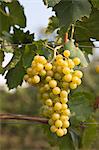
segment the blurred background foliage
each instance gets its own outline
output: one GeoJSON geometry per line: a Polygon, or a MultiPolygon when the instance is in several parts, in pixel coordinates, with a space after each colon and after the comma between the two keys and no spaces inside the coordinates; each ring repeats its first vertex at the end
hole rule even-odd
{"type": "MultiPolygon", "coordinates": [[[[40,124],[38,123],[22,121],[16,121],[10,120],[12,121],[4,121],[0,122],[0,123],[2,130],[0,130],[0,146],[1,150],[58,150],[58,147],[54,147],[53,145],[50,146],[48,142],[48,139],[45,134],[44,134],[40,124]]],[[[4,90],[5,89],[1,87],[0,90],[0,113],[8,113],[6,112],[12,113],[23,114],[37,116],[41,105],[39,100],[39,96],[37,93],[37,89],[33,87],[25,88],[19,88],[14,92],[9,93],[4,90]]],[[[99,146],[99,126],[97,130],[97,135],[92,146],[92,149],[90,150],[98,150],[99,146]]],[[[98,121],[99,118],[99,111],[98,109],[95,115],[95,116],[98,121]]]]}
{"type": "MultiPolygon", "coordinates": [[[[55,150],[55,147],[50,147],[49,143],[48,145],[48,140],[44,133],[43,132],[39,123],[30,122],[22,121],[14,121],[12,120],[8,121],[9,120],[5,121],[0,122],[0,123],[2,130],[0,130],[0,150],[51,150],[55,150]]],[[[6,92],[1,86],[0,91],[0,113],[14,113],[20,114],[37,116],[39,112],[40,104],[40,103],[38,100],[38,98],[37,89],[33,88],[34,87],[18,89],[15,91],[17,92],[11,93],[6,92]]]]}

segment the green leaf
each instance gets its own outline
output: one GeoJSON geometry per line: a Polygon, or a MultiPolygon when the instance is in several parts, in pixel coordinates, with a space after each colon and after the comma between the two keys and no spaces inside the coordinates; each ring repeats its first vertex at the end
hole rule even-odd
{"type": "Polygon", "coordinates": [[[68,133],[68,134],[64,136],[60,139],[61,138],[58,138],[59,148],[61,150],[75,150],[72,139],[70,133],[68,133]]]}
{"type": "Polygon", "coordinates": [[[81,20],[83,16],[89,17],[91,10],[91,6],[89,2],[87,1],[89,0],[79,0],[81,1],[75,0],[62,0],[52,9],[55,11],[56,15],[59,19],[60,25],[63,26],[65,25],[66,30],[68,30],[71,24],[75,23],[77,20],[81,20]]]}
{"type": "Polygon", "coordinates": [[[44,4],[48,6],[49,7],[53,7],[61,1],[62,0],[43,0],[44,4]]]}
{"type": "Polygon", "coordinates": [[[9,70],[15,67],[20,60],[21,59],[21,55],[22,55],[20,51],[19,50],[21,49],[15,49],[14,54],[13,52],[13,56],[9,63],[4,67],[4,72],[7,70],[9,70]]]}
{"type": "Polygon", "coordinates": [[[12,37],[12,42],[14,43],[21,44],[22,43],[23,44],[32,43],[34,39],[34,33],[30,34],[30,32],[28,31],[24,32],[23,30],[19,28],[19,29],[15,27],[14,26],[12,37]]]}
{"type": "Polygon", "coordinates": [[[1,2],[0,9],[0,34],[4,31],[10,32],[8,31],[10,31],[10,27],[16,25],[18,25],[23,28],[26,27],[26,18],[24,13],[24,9],[23,8],[17,0],[15,0],[10,3],[1,2]],[[6,11],[6,7],[8,10],[9,11],[6,11]]]}
{"type": "MultiPolygon", "coordinates": [[[[92,116],[93,108],[94,98],[92,94],[93,93],[81,91],[77,92],[79,91],[74,92],[73,94],[71,94],[69,99],[70,99],[68,103],[70,108],[71,112],[72,113],[75,115],[71,117],[72,120],[72,117],[76,118],[78,121],[82,121],[82,122],[89,118],[90,116],[91,114],[92,116]]],[[[71,123],[72,125],[72,122],[71,123]]]]}
{"type": "Polygon", "coordinates": [[[80,138],[78,134],[79,133],[75,133],[77,132],[73,129],[72,128],[69,132],[71,136],[75,149],[76,150],[78,150],[80,142],[80,138]]]}
{"type": "Polygon", "coordinates": [[[22,64],[22,61],[20,61],[15,67],[15,68],[10,69],[6,75],[6,77],[5,77],[7,80],[6,84],[8,85],[9,89],[17,88],[17,86],[22,84],[24,75],[25,73],[25,71],[22,64]]]}
{"type": "Polygon", "coordinates": [[[94,7],[99,9],[99,0],[91,0],[91,4],[92,3],[94,7]]]}
{"type": "Polygon", "coordinates": [[[49,54],[49,50],[46,46],[47,42],[47,40],[38,40],[40,41],[35,41],[34,40],[33,45],[36,46],[35,53],[39,54],[40,55],[44,55],[47,59],[48,57],[50,53],[49,54]]]}
{"type": "Polygon", "coordinates": [[[46,29],[46,33],[50,33],[55,32],[53,31],[59,27],[59,21],[57,17],[53,16],[49,18],[49,22],[47,28],[46,29]]]}
{"type": "Polygon", "coordinates": [[[12,19],[12,23],[10,24],[17,25],[18,25],[23,28],[26,27],[26,18],[24,14],[24,9],[23,8],[17,0],[13,1],[11,3],[7,3],[7,7],[9,8],[10,16],[11,21],[12,19]]]}
{"type": "Polygon", "coordinates": [[[22,61],[23,59],[23,64],[24,68],[28,68],[30,66],[32,61],[35,54],[34,52],[36,48],[35,45],[31,46],[30,45],[26,45],[25,48],[24,53],[23,51],[22,61]]]}
{"type": "Polygon", "coordinates": [[[94,138],[95,140],[97,129],[96,131],[97,127],[97,122],[93,119],[89,119],[89,121],[88,119],[86,123],[85,121],[86,126],[83,133],[82,140],[82,145],[83,149],[85,149],[90,150],[91,147],[93,142],[94,142],[94,138]]]}
{"type": "MultiPolygon", "coordinates": [[[[99,10],[93,8],[91,13],[89,19],[85,18],[83,18],[83,22],[78,21],[76,24],[75,28],[75,32],[74,37],[76,40],[77,41],[89,41],[90,38],[94,38],[99,39],[99,33],[98,35],[99,31],[99,18],[98,20],[99,14],[99,10]]],[[[89,43],[90,46],[90,42],[86,42],[89,43]]],[[[85,43],[84,44],[85,46],[85,43]]]]}

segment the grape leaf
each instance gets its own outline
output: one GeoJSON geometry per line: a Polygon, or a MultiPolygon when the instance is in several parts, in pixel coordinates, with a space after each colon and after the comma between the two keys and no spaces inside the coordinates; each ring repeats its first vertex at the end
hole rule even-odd
{"type": "Polygon", "coordinates": [[[32,43],[34,39],[34,33],[30,34],[30,32],[28,31],[24,32],[23,30],[19,28],[19,29],[15,27],[14,26],[12,37],[12,42],[15,43],[19,44],[24,43],[22,44],[32,43]]]}
{"type": "Polygon", "coordinates": [[[4,70],[3,74],[6,70],[9,70],[15,67],[20,60],[21,59],[21,55],[22,55],[20,51],[18,50],[20,49],[15,49],[15,52],[14,50],[13,56],[9,63],[3,68],[4,70]]]}
{"type": "Polygon", "coordinates": [[[90,120],[86,120],[88,121],[84,123],[86,123],[86,128],[84,130],[82,138],[82,143],[83,149],[86,148],[84,149],[90,150],[92,144],[96,136],[97,128],[97,122],[93,119],[88,119],[90,120]]]}
{"type": "Polygon", "coordinates": [[[43,0],[44,4],[48,6],[49,7],[53,7],[61,1],[62,0],[43,0]]]}
{"type": "Polygon", "coordinates": [[[17,86],[22,84],[23,79],[25,72],[25,71],[23,67],[22,61],[21,61],[19,62],[18,62],[16,66],[15,67],[15,68],[10,69],[6,75],[5,79],[7,79],[6,85],[7,84],[9,88],[10,89],[17,88],[17,86]]]}
{"type": "Polygon", "coordinates": [[[99,0],[91,0],[91,3],[94,5],[92,6],[99,9],[99,0]]]}
{"type": "Polygon", "coordinates": [[[94,98],[91,93],[87,92],[89,93],[85,92],[81,91],[82,92],[78,91],[80,92],[74,92],[74,93],[70,95],[70,99],[68,103],[71,111],[74,115],[78,121],[84,121],[90,117],[91,114],[92,116],[93,109],[93,105],[92,105],[94,102],[94,98]]]}
{"type": "Polygon", "coordinates": [[[49,22],[47,28],[46,29],[46,33],[51,33],[56,29],[59,27],[59,21],[57,17],[53,16],[49,18],[49,22]]]}
{"type": "Polygon", "coordinates": [[[33,44],[36,48],[35,51],[35,53],[42,55],[44,55],[47,59],[48,57],[50,53],[49,54],[49,50],[46,46],[47,42],[47,40],[40,40],[38,41],[34,41],[33,44]]]}
{"type": "Polygon", "coordinates": [[[60,141],[58,141],[59,145],[59,149],[62,150],[75,150],[72,139],[70,133],[69,133],[65,136],[64,136],[60,139],[61,138],[57,139],[60,141]]]}
{"type": "Polygon", "coordinates": [[[71,136],[75,149],[76,150],[78,150],[78,148],[80,144],[80,137],[77,132],[73,129],[72,128],[69,132],[71,136]]]}
{"type": "Polygon", "coordinates": [[[12,1],[11,3],[7,3],[6,5],[8,8],[11,15],[10,16],[10,20],[12,20],[12,23],[10,24],[17,25],[18,25],[22,28],[26,27],[26,18],[24,13],[24,9],[23,8],[18,1],[14,0],[16,1],[12,1]]]}
{"type": "Polygon", "coordinates": [[[74,37],[76,40],[77,41],[82,40],[83,41],[87,41],[91,38],[96,38],[98,41],[99,37],[99,33],[98,35],[99,31],[99,18],[98,20],[99,14],[99,10],[98,10],[94,8],[93,8],[91,13],[89,19],[85,18],[84,16],[83,21],[83,22],[78,21],[76,24],[75,28],[75,32],[74,37]]]}
{"type": "Polygon", "coordinates": [[[81,1],[75,0],[62,0],[52,9],[55,11],[56,15],[59,19],[60,25],[63,26],[65,25],[66,30],[68,30],[71,24],[76,22],[77,20],[81,20],[83,16],[89,17],[91,10],[91,6],[89,2],[87,1],[89,0],[79,0],[81,1]]]}
{"type": "Polygon", "coordinates": [[[36,48],[36,46],[35,45],[31,45],[30,47],[30,45],[27,45],[26,44],[25,49],[23,53],[22,59],[24,68],[28,68],[31,64],[32,61],[35,54],[34,52],[36,48]]]}
{"type": "Polygon", "coordinates": [[[17,0],[16,0],[14,1],[13,1],[10,3],[1,2],[0,9],[0,33],[4,32],[2,31],[6,31],[9,32],[10,31],[10,27],[16,25],[18,25],[23,28],[26,26],[26,18],[24,13],[24,9],[23,8],[17,0]],[[6,11],[6,7],[8,10],[9,11],[6,11]]]}

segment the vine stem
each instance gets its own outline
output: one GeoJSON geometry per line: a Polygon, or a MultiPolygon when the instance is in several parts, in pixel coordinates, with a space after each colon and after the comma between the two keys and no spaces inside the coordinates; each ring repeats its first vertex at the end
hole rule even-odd
{"type": "Polygon", "coordinates": [[[54,48],[48,45],[46,45],[46,47],[54,51],[54,48]]]}
{"type": "Polygon", "coordinates": [[[61,48],[62,47],[64,46],[62,45],[55,47],[54,50],[54,54],[53,58],[50,63],[51,63],[55,60],[57,52],[57,50],[61,48]]]}
{"type": "Polygon", "coordinates": [[[0,120],[22,120],[34,122],[38,122],[44,124],[48,124],[48,119],[40,117],[29,116],[27,115],[16,114],[4,113],[0,113],[0,120]]]}

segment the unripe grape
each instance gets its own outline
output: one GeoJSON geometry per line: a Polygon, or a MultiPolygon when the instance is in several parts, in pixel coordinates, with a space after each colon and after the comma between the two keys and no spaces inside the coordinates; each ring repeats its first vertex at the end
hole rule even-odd
{"type": "Polygon", "coordinates": [[[56,66],[53,66],[53,71],[56,72],[56,66]]]}
{"type": "Polygon", "coordinates": [[[66,120],[69,120],[69,117],[65,115],[61,115],[60,118],[60,119],[62,122],[66,120]]]}
{"type": "Polygon", "coordinates": [[[60,92],[60,97],[63,98],[67,98],[68,94],[68,93],[64,90],[60,92]]]}
{"type": "Polygon", "coordinates": [[[64,131],[60,128],[59,130],[58,128],[56,132],[57,136],[62,137],[64,135],[64,131]]]}
{"type": "Polygon", "coordinates": [[[69,83],[65,82],[62,82],[62,87],[66,90],[70,89],[69,88],[69,83]]]}
{"type": "Polygon", "coordinates": [[[64,135],[68,134],[67,133],[67,129],[66,128],[62,128],[63,132],[64,130],[64,135]]]}
{"type": "Polygon", "coordinates": [[[58,130],[57,129],[53,124],[50,128],[51,132],[54,133],[58,130]]]}
{"type": "Polygon", "coordinates": [[[64,128],[68,128],[70,124],[68,120],[64,120],[66,121],[63,121],[63,123],[62,127],[64,128]]]}
{"type": "Polygon", "coordinates": [[[32,75],[38,75],[38,72],[35,67],[32,71],[32,75]]]}
{"type": "Polygon", "coordinates": [[[40,56],[39,61],[40,63],[45,64],[47,63],[47,61],[44,56],[40,56]]]}
{"type": "Polygon", "coordinates": [[[74,62],[70,59],[68,61],[68,67],[71,68],[71,69],[75,67],[75,66],[74,62]]]}
{"type": "Polygon", "coordinates": [[[47,82],[49,82],[51,79],[50,75],[49,77],[48,75],[45,80],[47,82]]]}
{"type": "Polygon", "coordinates": [[[70,116],[70,111],[71,110],[67,109],[63,111],[63,115],[70,116]]]}
{"type": "Polygon", "coordinates": [[[60,97],[60,102],[63,103],[63,104],[68,102],[68,99],[63,97],[61,99],[60,97]]]}
{"type": "Polygon", "coordinates": [[[44,67],[43,64],[38,63],[36,67],[37,72],[38,71],[41,71],[43,68],[44,67]]]}
{"type": "Polygon", "coordinates": [[[74,73],[74,75],[78,77],[78,78],[82,78],[83,77],[83,73],[79,70],[75,70],[74,73]]]}
{"type": "Polygon", "coordinates": [[[71,71],[68,67],[64,67],[63,69],[63,73],[66,74],[70,74],[71,71]]]}
{"type": "Polygon", "coordinates": [[[59,111],[62,107],[62,104],[58,102],[56,104],[55,102],[54,109],[55,111],[59,111]]]}
{"type": "Polygon", "coordinates": [[[64,60],[63,67],[68,67],[68,61],[66,60],[64,60]]]}
{"type": "Polygon", "coordinates": [[[32,79],[30,78],[28,78],[27,82],[30,84],[32,84],[32,79]]]}
{"type": "Polygon", "coordinates": [[[56,80],[60,80],[61,79],[61,75],[59,73],[55,73],[54,77],[56,80]]]}
{"type": "Polygon", "coordinates": [[[81,62],[79,58],[77,57],[76,56],[73,60],[73,61],[76,66],[80,64],[81,62]]]}
{"type": "Polygon", "coordinates": [[[47,76],[51,76],[52,77],[53,76],[53,72],[54,71],[51,70],[47,71],[47,76]]]}
{"type": "Polygon", "coordinates": [[[68,105],[66,104],[62,104],[62,110],[64,110],[68,108],[68,105]]]}
{"type": "Polygon", "coordinates": [[[62,73],[62,67],[61,66],[57,66],[57,69],[56,67],[57,72],[62,73]]]}
{"type": "Polygon", "coordinates": [[[78,78],[77,83],[77,85],[80,85],[81,83],[81,79],[78,78]]]}
{"type": "Polygon", "coordinates": [[[29,78],[29,75],[25,74],[27,75],[24,75],[24,79],[26,82],[29,78]]]}
{"type": "Polygon", "coordinates": [[[51,119],[49,119],[48,123],[49,125],[53,125],[54,123],[55,122],[51,119]]]}
{"type": "Polygon", "coordinates": [[[60,94],[60,88],[59,87],[55,87],[54,89],[53,87],[53,92],[55,95],[60,94]]]}
{"type": "Polygon", "coordinates": [[[45,88],[44,87],[40,87],[39,91],[40,89],[40,93],[44,93],[45,92],[45,88]]]}
{"type": "Polygon", "coordinates": [[[51,63],[47,63],[45,66],[45,68],[47,71],[52,69],[52,64],[51,63]]]}
{"type": "Polygon", "coordinates": [[[44,93],[43,95],[42,93],[42,98],[44,99],[48,99],[49,98],[49,94],[48,93],[44,93]]]}
{"type": "Polygon", "coordinates": [[[71,82],[72,78],[72,75],[70,74],[68,74],[64,76],[63,79],[63,80],[67,82],[71,82]]]}
{"type": "Polygon", "coordinates": [[[40,77],[37,75],[36,74],[33,78],[33,81],[35,84],[40,82],[40,77]]]}
{"type": "Polygon", "coordinates": [[[56,60],[62,59],[64,57],[60,54],[59,53],[56,57],[56,60]]]}
{"type": "Polygon", "coordinates": [[[45,102],[46,105],[48,106],[52,106],[52,104],[53,104],[51,99],[47,99],[45,102]]]}
{"type": "Polygon", "coordinates": [[[36,63],[35,61],[32,61],[32,68],[35,68],[37,64],[36,63]]]}
{"type": "Polygon", "coordinates": [[[70,55],[70,51],[69,50],[65,50],[63,53],[63,54],[67,59],[70,55]]]}
{"type": "Polygon", "coordinates": [[[72,89],[76,89],[77,88],[77,84],[72,82],[70,84],[70,88],[72,89]]]}
{"type": "Polygon", "coordinates": [[[73,76],[72,78],[72,82],[77,84],[79,79],[77,76],[73,76]]]}
{"type": "Polygon", "coordinates": [[[61,116],[57,113],[54,113],[52,116],[53,121],[54,120],[58,120],[60,117],[61,116]]]}
{"type": "Polygon", "coordinates": [[[56,87],[57,85],[57,84],[56,80],[50,80],[49,82],[49,86],[52,88],[56,87]]]}
{"type": "Polygon", "coordinates": [[[39,74],[41,75],[39,76],[45,76],[46,75],[46,71],[44,70],[45,69],[41,70],[39,74]]]}
{"type": "Polygon", "coordinates": [[[45,84],[44,87],[45,91],[51,90],[50,89],[49,84],[45,84]]]}
{"type": "Polygon", "coordinates": [[[32,75],[32,68],[30,67],[31,68],[27,68],[27,73],[28,75],[32,75]]]}
{"type": "Polygon", "coordinates": [[[50,92],[50,98],[53,99],[55,98],[55,96],[53,92],[50,92]]]}
{"type": "Polygon", "coordinates": [[[61,128],[62,126],[62,121],[60,120],[56,120],[55,123],[55,127],[57,128],[61,128]]]}
{"type": "Polygon", "coordinates": [[[62,59],[58,59],[57,64],[57,65],[64,66],[64,60],[62,59]]]}
{"type": "Polygon", "coordinates": [[[34,58],[35,63],[36,62],[39,62],[40,56],[38,55],[37,54],[34,58]]]}

